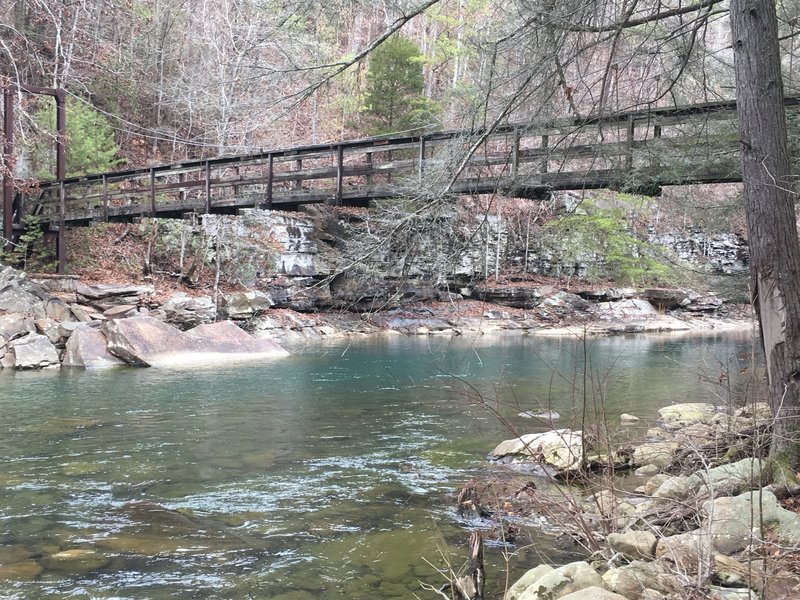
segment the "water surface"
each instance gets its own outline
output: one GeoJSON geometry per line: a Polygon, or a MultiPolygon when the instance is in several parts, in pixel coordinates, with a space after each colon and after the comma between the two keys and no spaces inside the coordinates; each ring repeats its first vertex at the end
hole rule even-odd
{"type": "MultiPolygon", "coordinates": [[[[94,549],[103,564],[62,569],[49,567],[30,581],[0,581],[1,598],[361,598],[432,597],[419,589],[419,581],[441,586],[445,579],[435,569],[462,563],[467,531],[453,511],[454,495],[463,483],[486,468],[483,458],[498,441],[509,437],[508,423],[524,432],[541,429],[547,424],[517,417],[519,411],[557,410],[559,427],[606,418],[616,429],[620,412],[634,413],[643,420],[639,428],[620,430],[619,436],[635,435],[655,420],[657,408],[675,401],[711,401],[717,404],[747,392],[750,337],[731,334],[717,337],[618,337],[592,340],[586,362],[582,345],[574,340],[525,337],[449,338],[384,337],[295,348],[291,358],[246,366],[185,370],[127,369],[97,372],[0,372],[0,563],[22,559],[48,565],[46,556],[65,549],[94,549]]],[[[532,547],[506,547],[513,575],[546,559],[557,561],[579,557],[579,548],[532,529],[532,547]]],[[[503,547],[487,549],[492,590],[502,586],[503,547]]]]}

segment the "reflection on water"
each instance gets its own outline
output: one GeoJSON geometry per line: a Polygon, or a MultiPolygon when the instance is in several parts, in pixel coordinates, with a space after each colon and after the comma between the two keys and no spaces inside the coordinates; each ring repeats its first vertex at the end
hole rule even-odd
{"type": "MultiPolygon", "coordinates": [[[[559,426],[567,426],[581,412],[583,350],[574,340],[503,337],[461,339],[387,337],[294,349],[293,357],[263,364],[204,370],[118,370],[107,372],[0,373],[0,579],[0,598],[90,597],[95,598],[409,598],[422,581],[439,585],[445,581],[435,568],[462,561],[466,535],[451,509],[455,491],[482,466],[485,454],[508,433],[492,412],[497,411],[523,430],[534,430],[545,425],[516,415],[522,410],[560,412],[559,426]]],[[[588,396],[610,419],[626,411],[652,423],[659,407],[674,401],[714,401],[743,394],[748,383],[749,338],[731,336],[702,338],[634,337],[597,339],[589,342],[588,396]]],[[[509,565],[514,573],[541,561],[541,554],[561,561],[578,551],[537,533],[534,547],[514,553],[509,565]]],[[[497,547],[486,552],[498,587],[505,564],[497,547]]]]}

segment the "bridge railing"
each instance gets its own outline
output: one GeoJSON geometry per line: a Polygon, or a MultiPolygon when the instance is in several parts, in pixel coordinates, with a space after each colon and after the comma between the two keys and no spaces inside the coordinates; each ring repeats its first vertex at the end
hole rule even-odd
{"type": "MultiPolygon", "coordinates": [[[[577,189],[615,186],[646,189],[649,184],[737,181],[739,177],[735,102],[720,102],[673,109],[658,109],[520,125],[507,125],[490,132],[440,132],[418,135],[384,137],[263,151],[242,156],[213,158],[71,178],[41,184],[39,195],[27,199],[26,210],[39,212],[44,220],[72,222],[127,219],[151,215],[175,216],[187,212],[219,212],[243,206],[286,208],[308,203],[344,204],[389,197],[420,188],[420,182],[433,179],[446,180],[476,141],[482,141],[469,157],[450,191],[457,193],[501,193],[533,196],[554,189],[577,189]]],[[[799,106],[800,99],[788,98],[787,107],[799,106]]]]}

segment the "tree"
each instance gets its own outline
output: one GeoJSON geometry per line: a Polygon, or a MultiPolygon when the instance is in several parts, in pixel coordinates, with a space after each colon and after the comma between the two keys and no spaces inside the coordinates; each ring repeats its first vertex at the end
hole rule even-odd
{"type": "Polygon", "coordinates": [[[758,315],[767,368],[770,402],[774,418],[771,456],[795,472],[800,468],[800,255],[789,161],[776,10],[774,0],[732,0],[730,11],[732,27],[746,216],[750,242],[751,282],[754,305],[758,315]]]}
{"type": "Polygon", "coordinates": [[[372,53],[366,77],[367,87],[365,111],[371,121],[370,133],[377,134],[414,129],[430,124],[435,109],[433,103],[424,97],[423,58],[416,43],[404,37],[396,35],[387,40],[372,53]]]}
{"type": "MultiPolygon", "coordinates": [[[[67,103],[67,175],[71,176],[108,171],[121,164],[123,160],[120,156],[120,149],[115,140],[114,133],[107,119],[88,104],[78,100],[67,103]]],[[[53,147],[53,144],[36,144],[33,154],[34,170],[38,176],[50,176],[53,172],[45,150],[53,147]]],[[[37,116],[38,124],[50,135],[54,135],[56,120],[54,103],[49,101],[37,116]]]]}

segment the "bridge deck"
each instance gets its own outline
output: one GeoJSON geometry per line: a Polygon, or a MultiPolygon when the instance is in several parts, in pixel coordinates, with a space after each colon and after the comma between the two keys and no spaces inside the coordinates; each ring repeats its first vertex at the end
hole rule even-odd
{"type": "MultiPolygon", "coordinates": [[[[176,216],[188,212],[227,212],[246,207],[292,208],[309,203],[366,205],[370,200],[412,195],[427,198],[445,194],[500,194],[519,197],[541,197],[553,190],[612,188],[651,191],[670,184],[740,182],[736,101],[722,102],[503,126],[492,131],[452,131],[414,135],[377,137],[336,143],[304,146],[83,176],[42,183],[37,193],[24,196],[15,204],[15,223],[28,211],[39,215],[43,223],[55,226],[114,220],[128,220],[143,216],[176,216]],[[453,181],[452,176],[460,163],[464,167],[453,181]]],[[[786,98],[786,108],[800,107],[800,98],[786,98]]]]}

